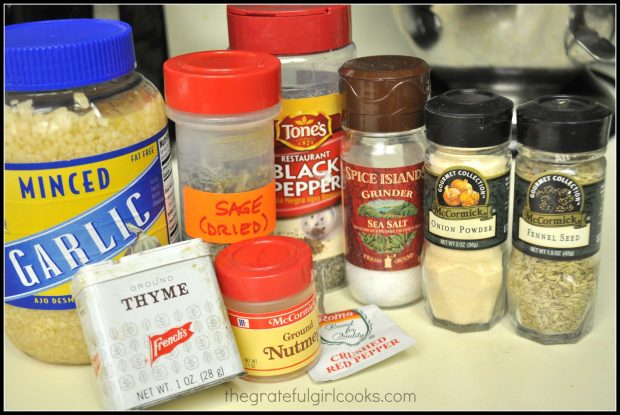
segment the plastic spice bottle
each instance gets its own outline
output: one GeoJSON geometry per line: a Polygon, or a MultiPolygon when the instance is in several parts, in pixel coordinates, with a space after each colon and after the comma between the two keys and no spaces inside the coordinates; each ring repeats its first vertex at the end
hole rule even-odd
{"type": "Polygon", "coordinates": [[[477,89],[450,90],[428,101],[425,110],[427,141],[424,184],[425,240],[423,259],[423,284],[427,312],[434,324],[459,332],[487,330],[505,314],[505,279],[508,257],[508,228],[511,155],[509,148],[513,103],[508,99],[488,91],[477,89]]]}
{"type": "Polygon", "coordinates": [[[205,51],[176,56],[164,63],[164,78],[167,114],[176,124],[176,134],[184,239],[201,238],[210,245],[213,256],[227,244],[272,233],[275,225],[275,192],[273,138],[273,122],[280,109],[280,63],[278,59],[265,53],[246,51],[205,51]]]}
{"type": "Polygon", "coordinates": [[[429,67],[423,60],[414,57],[389,55],[364,57],[348,61],[339,70],[341,78],[340,84],[343,95],[343,126],[346,132],[342,150],[343,199],[346,249],[346,275],[353,297],[364,304],[375,304],[381,307],[399,306],[416,300],[422,296],[420,257],[423,241],[423,216],[424,106],[430,94],[429,67]]]}
{"type": "Polygon", "coordinates": [[[228,9],[228,30],[231,49],[256,50],[276,55],[282,63],[282,109],[275,124],[276,195],[277,221],[275,234],[303,239],[313,249],[314,269],[316,280],[326,291],[345,286],[341,207],[340,148],[344,133],[341,129],[341,99],[338,87],[338,68],[346,61],[355,57],[356,48],[351,39],[350,5],[230,5],[228,9]]]}
{"type": "Polygon", "coordinates": [[[513,230],[513,243],[508,280],[508,298],[509,310],[519,335],[544,344],[573,343],[578,341],[591,330],[600,258],[599,254],[602,226],[603,196],[606,164],[604,156],[611,125],[611,110],[589,99],[575,96],[545,96],[521,105],[517,110],[517,157],[515,163],[513,230]]]}
{"type": "Polygon", "coordinates": [[[312,270],[312,254],[310,249],[302,240],[281,236],[271,236],[243,241],[224,248],[216,258],[215,265],[217,277],[243,363],[247,374],[244,379],[256,381],[279,381],[298,376],[309,370],[319,356],[320,342],[317,302],[312,270]]]}
{"type": "Polygon", "coordinates": [[[82,364],[90,362],[70,289],[71,278],[83,266],[178,241],[167,123],[163,98],[153,84],[137,72],[131,26],[115,20],[76,19],[26,23],[5,26],[5,91],[4,112],[5,166],[5,333],[17,347],[32,356],[48,362],[82,364]]]}

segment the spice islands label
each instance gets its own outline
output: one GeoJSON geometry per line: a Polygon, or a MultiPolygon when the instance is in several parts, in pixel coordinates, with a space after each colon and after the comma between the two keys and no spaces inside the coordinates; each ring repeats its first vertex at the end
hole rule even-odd
{"type": "Polygon", "coordinates": [[[298,305],[286,309],[268,313],[245,313],[229,309],[228,314],[243,363],[246,372],[253,376],[275,376],[294,372],[310,364],[318,354],[320,349],[319,316],[316,306],[316,296],[313,294],[298,305]]]}
{"type": "Polygon", "coordinates": [[[99,155],[58,162],[19,164],[6,163],[4,173],[6,206],[4,226],[5,290],[5,303],[24,308],[47,310],[75,309],[75,304],[69,288],[71,279],[82,266],[135,253],[152,247],[176,242],[179,237],[175,209],[168,132],[165,128],[153,137],[128,147],[99,155]]]}
{"type": "Polygon", "coordinates": [[[583,186],[571,177],[561,173],[547,172],[529,181],[517,175],[515,179],[515,207],[513,221],[513,246],[526,254],[545,259],[560,259],[572,260],[585,258],[595,254],[600,248],[604,182],[600,182],[583,186]]]}
{"type": "Polygon", "coordinates": [[[455,166],[438,174],[427,169],[425,175],[425,207],[426,217],[425,236],[430,242],[446,248],[468,250],[489,248],[501,244],[506,240],[508,231],[508,213],[510,178],[509,170],[494,177],[486,177],[476,170],[468,167],[455,166]]]}
{"type": "Polygon", "coordinates": [[[345,230],[346,236],[346,257],[349,262],[360,267],[373,270],[392,271],[407,269],[419,265],[424,234],[422,230],[423,222],[422,198],[423,188],[423,163],[399,168],[372,168],[351,164],[343,161],[345,230]]]}

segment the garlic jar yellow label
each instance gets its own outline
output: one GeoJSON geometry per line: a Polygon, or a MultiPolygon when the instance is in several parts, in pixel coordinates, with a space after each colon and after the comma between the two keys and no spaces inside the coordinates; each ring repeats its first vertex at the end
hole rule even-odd
{"type": "Polygon", "coordinates": [[[316,307],[316,297],[314,294],[298,305],[286,309],[268,313],[247,313],[228,309],[229,317],[246,372],[253,376],[274,376],[294,372],[310,364],[318,354],[320,349],[319,320],[318,311],[316,307]]]}
{"type": "Polygon", "coordinates": [[[153,137],[125,148],[94,156],[64,161],[26,164],[6,163],[4,176],[5,188],[4,254],[5,258],[5,302],[15,306],[34,309],[55,310],[75,308],[69,285],[71,278],[82,266],[178,241],[178,234],[170,160],[170,147],[167,129],[165,128],[153,137]]]}

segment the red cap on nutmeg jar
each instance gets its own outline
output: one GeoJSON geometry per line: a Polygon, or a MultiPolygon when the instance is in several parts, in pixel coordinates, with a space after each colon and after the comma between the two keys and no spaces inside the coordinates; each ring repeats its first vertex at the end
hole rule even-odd
{"type": "Polygon", "coordinates": [[[287,298],[305,290],[312,281],[312,253],[310,248],[303,240],[281,236],[272,236],[249,239],[230,245],[222,250],[215,259],[215,268],[220,288],[223,295],[240,301],[251,302],[268,302],[287,298]]]}

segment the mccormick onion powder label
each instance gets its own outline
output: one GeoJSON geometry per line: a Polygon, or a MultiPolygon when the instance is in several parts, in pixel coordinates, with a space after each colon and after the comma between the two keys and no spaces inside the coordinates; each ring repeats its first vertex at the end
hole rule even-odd
{"type": "Polygon", "coordinates": [[[197,390],[241,376],[244,372],[209,256],[196,254],[204,244],[197,239],[130,256],[118,263],[110,262],[83,269],[77,276],[73,287],[77,306],[93,367],[106,409],[136,409],[154,405],[197,390]]]}

